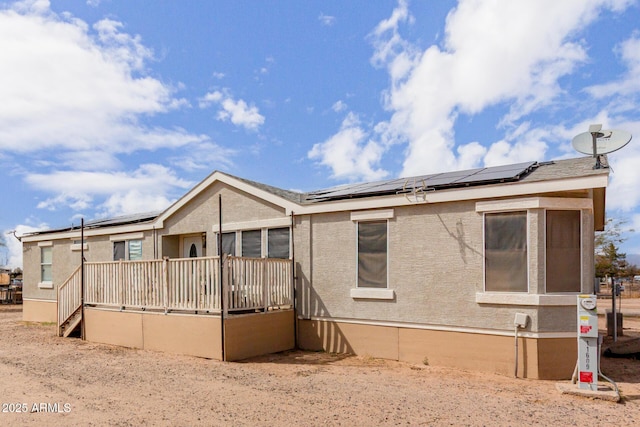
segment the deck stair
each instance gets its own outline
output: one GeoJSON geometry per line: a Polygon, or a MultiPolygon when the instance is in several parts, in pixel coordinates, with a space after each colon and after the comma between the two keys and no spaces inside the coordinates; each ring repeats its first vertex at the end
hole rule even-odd
{"type": "Polygon", "coordinates": [[[74,331],[79,327],[82,320],[82,308],[78,307],[68,319],[62,323],[59,327],[59,336],[68,337],[74,331]]]}
{"type": "Polygon", "coordinates": [[[58,320],[57,324],[58,328],[58,335],[62,337],[67,337],[80,325],[82,318],[81,293],[82,279],[82,270],[80,265],[63,284],[58,289],[58,320]]]}

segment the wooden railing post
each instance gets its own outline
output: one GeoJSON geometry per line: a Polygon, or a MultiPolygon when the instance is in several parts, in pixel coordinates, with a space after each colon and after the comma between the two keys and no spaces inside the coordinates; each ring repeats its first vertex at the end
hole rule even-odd
{"type": "Polygon", "coordinates": [[[262,258],[261,264],[262,270],[261,278],[263,295],[264,312],[266,313],[270,304],[268,297],[269,293],[267,287],[267,269],[268,265],[267,262],[267,258],[262,258]]]}
{"type": "Polygon", "coordinates": [[[119,303],[121,310],[124,309],[125,303],[124,287],[123,272],[123,261],[119,259],[117,266],[117,281],[119,292],[119,303]]]}
{"type": "Polygon", "coordinates": [[[169,299],[169,257],[163,257],[162,268],[162,275],[163,297],[164,313],[166,314],[168,313],[169,299]]]}
{"type": "Polygon", "coordinates": [[[222,282],[222,296],[223,313],[223,317],[227,317],[229,308],[229,300],[230,278],[232,274],[231,257],[226,257],[223,262],[221,258],[222,272],[221,278],[222,282]]]}

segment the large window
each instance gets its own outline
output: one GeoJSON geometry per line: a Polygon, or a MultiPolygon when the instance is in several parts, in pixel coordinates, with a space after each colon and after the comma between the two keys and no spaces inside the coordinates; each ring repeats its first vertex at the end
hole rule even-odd
{"type": "Polygon", "coordinates": [[[52,283],[52,249],[51,245],[46,247],[41,247],[41,283],[52,283]]]}
{"type": "Polygon", "coordinates": [[[290,237],[289,228],[277,228],[273,229],[269,229],[267,235],[267,256],[270,258],[275,258],[288,259],[289,257],[290,237]]]}
{"type": "Polygon", "coordinates": [[[580,211],[574,210],[547,210],[546,215],[546,292],[550,293],[557,292],[581,292],[581,229],[580,225],[581,221],[580,211]]]}
{"type": "Polygon", "coordinates": [[[528,292],[527,253],[527,215],[525,210],[521,212],[489,213],[485,214],[485,291],[508,292],[528,292]]]}
{"type": "Polygon", "coordinates": [[[381,221],[366,221],[357,223],[357,251],[358,281],[357,286],[360,288],[387,288],[387,220],[381,221]]]}

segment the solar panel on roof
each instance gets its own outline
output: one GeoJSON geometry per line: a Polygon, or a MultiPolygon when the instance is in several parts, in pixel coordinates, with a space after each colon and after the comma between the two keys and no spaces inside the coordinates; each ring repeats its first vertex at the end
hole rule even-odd
{"type": "Polygon", "coordinates": [[[518,164],[450,172],[427,175],[366,183],[350,184],[308,193],[306,199],[312,201],[333,200],[376,195],[395,194],[412,191],[416,188],[424,188],[428,189],[447,188],[471,185],[477,185],[518,179],[525,174],[529,172],[536,162],[518,164]]]}

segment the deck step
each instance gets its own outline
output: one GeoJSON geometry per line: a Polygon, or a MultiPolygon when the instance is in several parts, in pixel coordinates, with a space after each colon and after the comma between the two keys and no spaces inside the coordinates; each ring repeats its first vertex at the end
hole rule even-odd
{"type": "Polygon", "coordinates": [[[82,319],[82,311],[80,307],[60,326],[60,336],[64,337],[68,337],[80,324],[82,319]]]}

